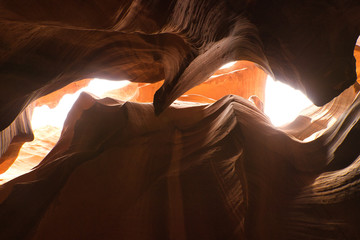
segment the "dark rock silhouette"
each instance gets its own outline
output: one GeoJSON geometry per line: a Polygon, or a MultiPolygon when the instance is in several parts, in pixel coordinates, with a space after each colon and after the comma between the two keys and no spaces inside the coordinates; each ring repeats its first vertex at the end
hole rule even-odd
{"type": "MultiPolygon", "coordinates": [[[[68,115],[59,142],[35,169],[2,185],[0,189],[0,239],[276,239],[360,239],[359,218],[360,104],[354,54],[355,43],[360,33],[360,4],[359,0],[333,1],[213,0],[87,1],[0,0],[0,151],[7,169],[6,154],[16,154],[23,142],[33,138],[29,120],[32,104],[35,100],[79,80],[95,77],[144,83],[164,82],[154,95],[153,103],[124,102],[110,98],[99,99],[86,93],[82,94],[68,115]],[[262,111],[246,99],[229,94],[211,104],[187,103],[170,105],[178,98],[187,99],[183,94],[206,80],[224,64],[236,60],[246,60],[256,64],[270,75],[303,91],[318,105],[329,103],[322,108],[307,109],[293,124],[275,129],[262,111]],[[307,142],[301,141],[313,135],[315,140],[307,142]]],[[[204,102],[206,97],[192,97],[204,102]]],[[[262,102],[255,98],[257,106],[262,102]]]]}

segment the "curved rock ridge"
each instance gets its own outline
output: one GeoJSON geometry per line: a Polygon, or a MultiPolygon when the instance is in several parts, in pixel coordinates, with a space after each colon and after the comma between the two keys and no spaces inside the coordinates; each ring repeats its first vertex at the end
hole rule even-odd
{"type": "Polygon", "coordinates": [[[153,115],[153,105],[120,101],[109,98],[98,99],[84,92],[75,104],[68,116],[60,139],[56,146],[34,170],[3,185],[0,191],[0,239],[229,239],[300,239],[305,237],[320,239],[356,239],[359,235],[358,176],[360,151],[356,146],[360,138],[359,117],[360,98],[358,97],[338,121],[319,138],[309,143],[301,142],[272,126],[268,118],[250,102],[240,97],[229,95],[210,105],[196,105],[184,107],[178,103],[172,105],[159,116],[153,115]]]}
{"type": "Polygon", "coordinates": [[[288,83],[302,90],[318,105],[323,105],[354,83],[356,78],[353,52],[356,41],[360,33],[360,21],[358,15],[360,4],[358,0],[312,1],[289,1],[259,0],[255,1],[211,0],[192,1],[188,0],[154,0],[148,1],[140,0],[76,1],[64,0],[60,5],[57,1],[32,0],[25,4],[19,0],[1,0],[0,5],[0,75],[1,79],[0,110],[0,129],[4,130],[29,103],[72,82],[86,78],[125,79],[136,82],[156,82],[164,79],[164,83],[154,96],[155,112],[159,114],[183,93],[207,79],[221,66],[229,61],[246,60],[254,62],[278,79],[288,83]]]}
{"type": "Polygon", "coordinates": [[[51,126],[43,126],[45,127],[38,128],[33,131],[34,138],[31,142],[31,139],[24,143],[19,143],[20,150],[17,152],[13,151],[6,155],[2,157],[5,160],[3,164],[10,163],[5,167],[9,167],[4,173],[0,174],[0,185],[13,179],[30,171],[41,162],[44,158],[51,150],[55,145],[60,137],[61,133],[61,129],[51,126]]]}
{"type": "Polygon", "coordinates": [[[331,127],[342,114],[347,111],[356,98],[359,91],[359,84],[355,83],[354,85],[347,89],[337,97],[327,104],[321,107],[313,105],[303,110],[296,119],[292,122],[284,126],[278,127],[283,131],[295,137],[300,140],[310,141],[320,136],[330,127],[331,127]]]}
{"type": "Polygon", "coordinates": [[[357,69],[357,82],[352,86],[347,89],[337,97],[331,101],[327,104],[321,107],[311,106],[308,108],[303,110],[295,120],[291,123],[281,127],[281,130],[285,131],[289,134],[301,140],[305,140],[309,141],[314,139],[321,135],[324,131],[335,123],[335,122],[349,107],[352,104],[360,90],[360,46],[355,47],[354,55],[357,61],[356,63],[357,69]]]}
{"type": "Polygon", "coordinates": [[[13,163],[16,159],[19,151],[23,144],[28,141],[32,141],[34,137],[33,132],[31,126],[31,118],[33,106],[29,106],[20,114],[17,117],[8,127],[0,132],[0,174],[4,173],[13,163]]]}
{"type": "MultiPolygon", "coordinates": [[[[72,93],[87,85],[90,81],[90,79],[85,79],[80,81],[72,83],[61,89],[38,99],[30,105],[20,114],[17,117],[11,125],[2,131],[0,133],[0,174],[5,173],[14,163],[18,166],[13,170],[14,174],[10,174],[7,178],[13,178],[14,175],[18,176],[22,172],[31,168],[32,162],[38,162],[47,154],[43,154],[44,150],[48,151],[52,149],[46,149],[56,144],[56,135],[60,135],[60,133],[53,133],[57,130],[46,127],[40,130],[35,130],[34,134],[31,124],[33,109],[39,106],[46,105],[52,108],[56,107],[63,95],[72,93]],[[32,142],[28,148],[30,148],[29,154],[22,154],[21,150],[26,142],[32,142]],[[37,141],[37,133],[41,138],[45,138],[40,145],[37,141]],[[20,162],[15,162],[20,156],[20,162]],[[55,141],[53,145],[51,142],[55,141]]],[[[0,175],[0,182],[9,180],[2,175],[0,175]]]]}
{"type": "MultiPolygon", "coordinates": [[[[263,101],[265,93],[265,84],[267,75],[253,63],[244,61],[238,61],[230,67],[218,70],[210,79],[190,90],[180,97],[179,100],[184,101],[191,102],[212,103],[224,96],[229,94],[233,94],[248,98],[251,96],[256,95],[260,97],[259,104],[263,101]]],[[[30,143],[23,145],[20,152],[9,151],[11,154],[1,157],[8,168],[12,162],[15,164],[5,175],[0,175],[0,184],[7,181],[12,178],[28,171],[32,166],[36,166],[47,154],[56,143],[60,135],[61,129],[52,126],[48,126],[40,129],[35,129],[34,136],[34,140],[30,143]],[[12,158],[11,162],[6,159],[12,158]],[[16,158],[15,162],[12,161],[16,158]]],[[[131,83],[126,86],[103,94],[98,97],[110,97],[124,101],[141,102],[152,102],[153,96],[157,89],[161,86],[162,82],[152,84],[144,83],[131,83]]],[[[63,88],[36,100],[32,105],[37,106],[46,105],[53,109],[57,105],[63,95],[73,93],[89,84],[90,79],[85,79],[80,81],[72,83],[63,88]]],[[[1,139],[3,146],[6,139],[1,139]]]]}

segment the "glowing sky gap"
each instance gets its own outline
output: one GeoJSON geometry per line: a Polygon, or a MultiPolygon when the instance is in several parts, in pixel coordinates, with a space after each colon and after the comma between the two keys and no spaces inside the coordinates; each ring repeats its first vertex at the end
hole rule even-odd
{"type": "Polygon", "coordinates": [[[265,95],[265,107],[264,111],[266,115],[268,115],[272,123],[276,126],[280,126],[293,121],[299,114],[302,110],[309,106],[313,104],[303,93],[298,90],[293,89],[289,86],[278,81],[274,81],[269,75],[266,82],[265,95]]]}
{"type": "Polygon", "coordinates": [[[32,128],[37,129],[49,125],[57,127],[61,129],[69,111],[74,103],[82,92],[88,92],[93,94],[99,97],[103,94],[111,90],[121,88],[129,84],[130,82],[126,80],[120,81],[113,81],[102,79],[98,79],[96,78],[90,81],[89,85],[79,90],[73,94],[67,94],[62,97],[58,105],[54,109],[50,109],[46,104],[40,107],[35,107],[32,118],[32,128]]]}
{"type": "MultiPolygon", "coordinates": [[[[275,126],[281,126],[294,120],[303,109],[311,105],[312,103],[308,98],[299,91],[292,88],[278,81],[275,82],[271,77],[268,77],[266,85],[265,100],[265,114],[267,114],[275,126]]],[[[59,102],[58,106],[52,109],[45,105],[34,109],[32,120],[32,125],[33,129],[37,129],[49,125],[56,127],[61,129],[69,111],[81,92],[88,92],[100,97],[106,92],[114,89],[118,89],[127,85],[131,82],[127,81],[113,81],[101,79],[93,79],[88,86],[83,88],[72,94],[65,94],[59,102]]],[[[223,68],[229,67],[236,62],[232,62],[221,67],[223,68]]]]}

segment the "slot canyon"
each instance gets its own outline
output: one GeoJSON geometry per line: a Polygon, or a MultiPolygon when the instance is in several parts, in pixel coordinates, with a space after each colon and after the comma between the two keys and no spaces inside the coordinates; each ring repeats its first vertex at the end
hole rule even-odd
{"type": "MultiPolygon", "coordinates": [[[[0,240],[54,240],[169,239],[174,240],[206,239],[283,240],[314,239],[319,240],[360,239],[360,0],[111,0],[27,0],[0,0],[0,240]],[[301,111],[296,118],[285,124],[275,125],[265,110],[268,103],[266,87],[270,77],[304,93],[314,103],[301,111]],[[71,93],[74,102],[69,111],[58,115],[50,113],[56,124],[38,123],[45,116],[36,114],[43,109],[58,109],[71,93]],[[105,83],[114,86],[106,90],[105,83]]],[[[284,96],[282,102],[292,102],[284,96]]]]}

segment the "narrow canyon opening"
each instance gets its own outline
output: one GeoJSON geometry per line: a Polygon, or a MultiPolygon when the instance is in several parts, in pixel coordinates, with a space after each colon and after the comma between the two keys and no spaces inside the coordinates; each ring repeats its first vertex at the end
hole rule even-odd
{"type": "MultiPolygon", "coordinates": [[[[26,142],[20,150],[18,156],[11,167],[5,173],[0,174],[0,178],[3,183],[23,174],[29,171],[39,163],[56,144],[60,136],[63,126],[65,120],[69,111],[82,92],[86,92],[92,94],[96,97],[101,98],[109,97],[123,101],[131,101],[152,103],[152,95],[160,83],[150,84],[132,83],[127,80],[85,79],[69,85],[57,91],[38,99],[30,108],[33,108],[31,122],[34,133],[34,140],[30,142],[26,142]]],[[[224,65],[206,82],[198,86],[180,97],[178,101],[205,104],[210,104],[218,100],[228,94],[234,94],[246,98],[253,103],[267,115],[275,126],[279,126],[287,124],[293,121],[299,114],[303,110],[312,104],[305,95],[285,84],[273,79],[252,63],[244,61],[237,62],[235,61],[224,65]],[[249,81],[249,75],[254,75],[256,79],[253,76],[249,81]]]]}
{"type": "Polygon", "coordinates": [[[52,1],[32,0],[27,2],[0,0],[0,240],[127,239],[141,240],[176,239],[226,240],[231,239],[263,240],[316,239],[321,240],[360,239],[360,97],[360,4],[358,0],[312,1],[154,0],[143,1],[123,0],[52,1]],[[285,83],[301,91],[290,88],[285,83]]]}
{"type": "MultiPolygon", "coordinates": [[[[152,95],[161,83],[150,84],[132,83],[127,80],[85,79],[69,85],[55,92],[38,99],[30,108],[33,108],[31,122],[34,133],[34,140],[25,143],[20,150],[18,156],[11,167],[4,173],[0,175],[0,179],[2,183],[8,181],[29,171],[39,163],[55,145],[60,137],[64,122],[68,113],[82,92],[86,92],[94,95],[94,97],[101,98],[109,97],[123,101],[131,101],[152,103],[152,95]]],[[[210,104],[218,100],[228,94],[234,94],[246,98],[267,115],[274,126],[279,127],[289,124],[295,120],[303,110],[315,105],[301,92],[279,81],[275,81],[271,76],[267,75],[252,63],[244,61],[237,62],[235,61],[224,65],[209,80],[184,94],[177,102],[188,102],[202,104],[210,104]],[[256,79],[254,82],[254,77],[247,79],[250,75],[254,75],[256,79]]],[[[336,118],[331,121],[335,122],[336,118]]]]}

